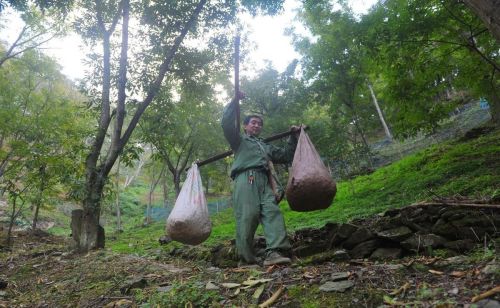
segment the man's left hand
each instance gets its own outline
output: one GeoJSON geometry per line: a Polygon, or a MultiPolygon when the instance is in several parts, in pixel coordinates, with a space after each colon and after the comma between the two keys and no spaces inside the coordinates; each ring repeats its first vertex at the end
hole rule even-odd
{"type": "Polygon", "coordinates": [[[298,125],[293,125],[290,127],[290,131],[293,132],[296,137],[298,137],[301,131],[301,127],[302,128],[306,129],[308,127],[304,125],[296,126],[298,125]]]}

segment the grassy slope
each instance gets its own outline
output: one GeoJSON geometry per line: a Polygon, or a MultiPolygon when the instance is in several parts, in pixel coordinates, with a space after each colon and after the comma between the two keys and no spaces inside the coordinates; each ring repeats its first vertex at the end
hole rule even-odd
{"type": "MultiPolygon", "coordinates": [[[[343,222],[359,217],[365,217],[393,208],[405,206],[417,201],[428,199],[438,196],[466,196],[480,198],[487,197],[500,198],[500,131],[496,130],[472,140],[457,140],[433,146],[376,171],[372,174],[355,178],[351,181],[338,183],[338,191],[332,206],[326,210],[304,213],[292,212],[285,201],[281,204],[288,230],[292,231],[306,227],[322,227],[327,221],[343,222]]],[[[146,253],[146,250],[159,248],[157,240],[163,234],[164,224],[156,224],[146,228],[137,229],[123,234],[107,246],[117,251],[127,252],[146,253]]],[[[214,217],[212,234],[204,245],[214,245],[223,240],[228,240],[234,237],[234,221],[231,210],[227,210],[214,217]]],[[[257,233],[263,233],[260,228],[257,233]]]]}

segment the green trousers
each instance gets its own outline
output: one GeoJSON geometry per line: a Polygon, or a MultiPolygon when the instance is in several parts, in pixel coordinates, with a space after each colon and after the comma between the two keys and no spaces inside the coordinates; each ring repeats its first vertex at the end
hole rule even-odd
{"type": "Polygon", "coordinates": [[[255,254],[253,245],[254,235],[259,223],[263,226],[266,242],[266,252],[277,250],[289,250],[291,247],[287,235],[283,216],[278,205],[276,204],[274,195],[268,181],[267,173],[255,170],[247,170],[237,175],[234,181],[233,199],[236,224],[236,245],[240,258],[245,261],[250,263],[255,262],[255,254]]]}

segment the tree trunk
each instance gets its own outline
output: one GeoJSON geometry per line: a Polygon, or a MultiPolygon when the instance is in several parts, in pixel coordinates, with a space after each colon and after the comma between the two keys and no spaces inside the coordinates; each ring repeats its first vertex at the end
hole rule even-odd
{"type": "Polygon", "coordinates": [[[33,232],[35,230],[37,226],[37,222],[39,214],[40,203],[39,201],[41,200],[37,200],[36,204],[35,205],[34,215],[32,224],[32,228],[33,232]]]}
{"type": "Polygon", "coordinates": [[[175,170],[174,177],[174,185],[176,194],[176,198],[177,198],[180,192],[180,189],[181,171],[177,170],[175,170]]]}
{"type": "Polygon", "coordinates": [[[185,37],[196,21],[207,0],[200,0],[170,47],[165,51],[164,58],[158,69],[158,73],[149,86],[143,102],[139,103],[126,127],[123,132],[124,125],[127,78],[128,50],[128,25],[130,4],[128,0],[123,0],[117,11],[108,30],[101,11],[97,9],[97,28],[102,36],[103,51],[102,74],[101,111],[97,133],[86,161],[85,197],[83,201],[83,210],[73,213],[71,226],[76,248],[83,252],[93,249],[104,247],[104,230],[99,224],[101,201],[105,182],[114,164],[128,142],[142,115],[160,90],[163,81],[179,48],[185,37]],[[118,97],[115,110],[115,124],[107,152],[102,150],[112,117],[110,112],[111,102],[110,96],[111,90],[111,44],[110,39],[120,18],[122,13],[121,51],[119,60],[117,93],[118,97]]]}
{"type": "Polygon", "coordinates": [[[101,202],[104,185],[104,178],[100,175],[94,173],[94,181],[87,180],[86,196],[83,202],[83,210],[74,210],[72,213],[72,220],[71,225],[73,238],[75,242],[75,248],[81,252],[85,252],[94,249],[104,248],[105,241],[104,240],[104,229],[99,223],[101,202]]]}
{"type": "Polygon", "coordinates": [[[500,97],[498,89],[495,83],[492,79],[490,82],[491,89],[492,87],[491,94],[488,98],[489,98],[490,113],[492,117],[492,121],[495,126],[500,127],[500,97]]]}
{"type": "Polygon", "coordinates": [[[122,230],[121,222],[121,218],[120,199],[119,201],[120,195],[120,187],[119,183],[120,167],[120,162],[119,158],[117,163],[116,180],[116,202],[115,200],[116,214],[117,232],[121,232],[122,230]]]}
{"type": "Polygon", "coordinates": [[[370,83],[368,83],[368,87],[370,91],[373,101],[379,116],[379,118],[384,129],[387,139],[391,141],[392,143],[393,137],[386,123],[382,112],[379,106],[378,101],[376,97],[372,87],[370,83]]]}
{"type": "Polygon", "coordinates": [[[148,197],[147,210],[146,212],[145,225],[149,225],[151,222],[151,210],[153,199],[153,195],[155,187],[156,186],[152,183],[151,183],[148,197]]]}
{"type": "Polygon", "coordinates": [[[167,208],[168,206],[168,186],[166,173],[162,178],[162,184],[163,200],[163,204],[164,208],[167,208]]]}
{"type": "Polygon", "coordinates": [[[11,239],[12,231],[15,219],[17,215],[16,212],[16,205],[17,197],[14,197],[12,200],[12,210],[9,222],[8,232],[7,233],[6,245],[8,248],[11,244],[11,239]]]}
{"type": "Polygon", "coordinates": [[[35,201],[35,210],[32,225],[33,232],[36,228],[37,223],[39,214],[39,210],[42,202],[43,197],[43,193],[45,189],[46,185],[45,174],[45,166],[41,166],[39,170],[40,180],[41,180],[37,197],[35,201]]]}
{"type": "Polygon", "coordinates": [[[493,37],[500,43],[500,0],[464,0],[464,3],[484,22],[486,26],[489,30],[493,37]]]}

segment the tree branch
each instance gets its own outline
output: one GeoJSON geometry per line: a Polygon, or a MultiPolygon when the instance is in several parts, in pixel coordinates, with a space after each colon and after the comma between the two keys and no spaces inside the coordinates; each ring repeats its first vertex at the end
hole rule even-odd
{"type": "Polygon", "coordinates": [[[106,159],[105,168],[110,170],[115,161],[114,157],[117,157],[123,148],[120,148],[120,142],[123,124],[125,116],[125,108],[127,75],[128,51],[128,40],[129,12],[130,6],[128,0],[124,0],[120,2],[123,9],[122,36],[121,51],[119,65],[118,95],[118,100],[116,109],[116,115],[115,126],[110,151],[106,159]]]}
{"type": "Polygon", "coordinates": [[[157,77],[148,90],[147,95],[145,99],[136,111],[123,136],[121,142],[122,147],[128,141],[139,120],[145,110],[157,94],[166,73],[170,67],[172,61],[177,51],[188,32],[194,24],[207,1],[208,0],[200,0],[189,19],[186,23],[180,34],[176,38],[172,46],[165,55],[165,59],[160,66],[159,72],[157,77]]]}

